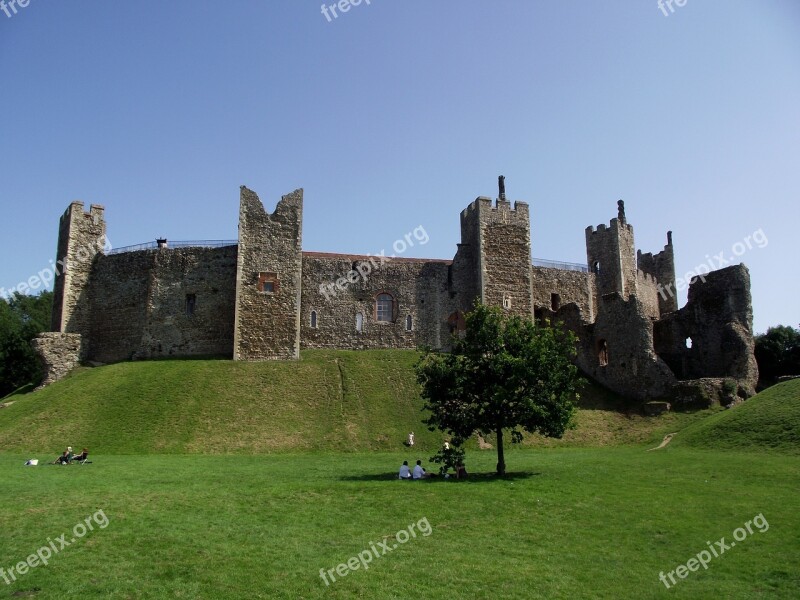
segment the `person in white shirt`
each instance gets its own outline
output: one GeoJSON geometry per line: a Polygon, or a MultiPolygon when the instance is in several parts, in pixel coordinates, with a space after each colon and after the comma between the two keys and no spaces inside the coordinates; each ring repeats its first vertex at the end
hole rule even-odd
{"type": "Polygon", "coordinates": [[[411,479],[412,475],[408,463],[408,461],[404,461],[400,468],[398,478],[401,479],[411,479]]]}
{"type": "Polygon", "coordinates": [[[429,477],[424,469],[421,465],[421,460],[418,460],[413,470],[413,480],[419,479],[426,478],[429,477]]]}
{"type": "Polygon", "coordinates": [[[407,444],[408,447],[412,447],[414,446],[415,436],[413,432],[408,433],[407,444]]]}

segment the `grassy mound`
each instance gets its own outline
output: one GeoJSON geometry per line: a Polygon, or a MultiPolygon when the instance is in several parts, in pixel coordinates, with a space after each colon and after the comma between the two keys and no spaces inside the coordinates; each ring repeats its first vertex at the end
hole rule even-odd
{"type": "MultiPolygon", "coordinates": [[[[429,432],[420,420],[424,417],[413,368],[418,355],[415,351],[336,351],[316,350],[303,352],[301,361],[247,363],[222,360],[181,360],[130,362],[95,368],[81,368],[66,379],[38,392],[14,397],[15,402],[0,411],[0,437],[6,452],[60,452],[66,444],[108,454],[261,454],[279,451],[336,451],[401,450],[408,432],[414,430],[418,449],[425,454],[440,446],[444,439],[438,432],[429,432]]],[[[614,395],[590,384],[582,391],[576,429],[567,432],[562,441],[529,436],[526,446],[612,446],[653,442],[668,431],[676,431],[699,415],[667,415],[658,419],[644,418],[614,395]]]]}
{"type": "Polygon", "coordinates": [[[314,351],[305,353],[302,361],[249,363],[220,360],[180,360],[119,363],[103,367],[80,369],[65,380],[18,400],[0,413],[0,436],[8,450],[33,451],[45,448],[57,449],[68,444],[116,454],[170,453],[266,453],[278,450],[351,450],[399,447],[411,427],[423,442],[428,433],[419,426],[421,404],[413,377],[414,352],[338,352],[314,351]]]}
{"type": "Polygon", "coordinates": [[[672,440],[674,445],[713,449],[758,450],[768,450],[791,454],[800,454],[800,380],[792,380],[770,387],[742,404],[726,411],[715,414],[689,426],[672,440]]]}

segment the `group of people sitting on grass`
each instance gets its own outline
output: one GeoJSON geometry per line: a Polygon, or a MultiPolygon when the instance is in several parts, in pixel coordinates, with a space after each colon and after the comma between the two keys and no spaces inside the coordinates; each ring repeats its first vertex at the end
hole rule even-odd
{"type": "MultiPolygon", "coordinates": [[[[413,470],[408,466],[408,461],[404,461],[400,468],[398,475],[398,478],[402,480],[412,480],[425,479],[434,475],[429,473],[421,466],[421,460],[417,460],[413,470]]],[[[467,472],[463,462],[459,461],[456,465],[455,470],[455,477],[458,479],[467,479],[467,472]]]]}
{"type": "Polygon", "coordinates": [[[80,454],[72,454],[72,446],[68,446],[64,453],[55,459],[52,464],[58,464],[67,465],[73,462],[85,462],[88,457],[88,448],[84,448],[80,454]]]}

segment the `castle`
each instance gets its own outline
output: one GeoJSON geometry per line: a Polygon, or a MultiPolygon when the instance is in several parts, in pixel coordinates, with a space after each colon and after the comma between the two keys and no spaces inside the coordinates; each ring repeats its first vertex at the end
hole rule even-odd
{"type": "Polygon", "coordinates": [[[577,364],[584,373],[615,392],[639,400],[721,397],[724,379],[735,380],[736,395],[752,396],[758,373],[754,358],[749,273],[744,265],[733,266],[693,279],[685,308],[678,309],[671,231],[663,250],[655,254],[635,252],[633,228],[627,223],[622,200],[610,224],[586,228],[587,266],[532,262],[529,207],[525,202],[507,202],[502,176],[498,198],[479,197],[460,213],[461,239],[453,260],[397,258],[306,252],[302,248],[303,190],[297,190],[283,197],[269,214],[254,191],[241,187],[238,241],[175,244],[163,239],[151,244],[105,252],[106,228],[103,206],[72,202],[60,220],[57,257],[68,266],[55,279],[52,330],[33,341],[46,369],[45,385],[63,376],[79,362],[100,363],[164,357],[223,356],[239,360],[297,359],[304,348],[366,349],[371,348],[447,348],[453,335],[464,329],[464,316],[476,299],[543,324],[561,322],[579,336],[577,364]]]}

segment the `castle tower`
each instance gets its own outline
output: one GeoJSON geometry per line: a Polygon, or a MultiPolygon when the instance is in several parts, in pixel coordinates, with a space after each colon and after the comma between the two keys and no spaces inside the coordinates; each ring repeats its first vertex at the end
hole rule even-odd
{"type": "Polygon", "coordinates": [[[637,252],[637,259],[638,269],[653,276],[658,281],[658,295],[659,311],[661,315],[678,310],[678,302],[677,298],[674,255],[672,239],[672,231],[667,231],[667,243],[662,251],[657,254],[637,252]]]}
{"type": "Polygon", "coordinates": [[[281,198],[272,214],[266,212],[256,193],[242,186],[240,197],[239,231],[234,329],[234,360],[299,359],[302,255],[301,245],[303,190],[299,189],[281,198]]]}
{"type": "Polygon", "coordinates": [[[88,213],[84,212],[84,202],[72,202],[60,219],[58,243],[55,270],[54,293],[51,328],[55,332],[80,334],[87,338],[90,325],[89,280],[95,258],[99,253],[103,253],[106,242],[106,226],[103,206],[92,204],[88,213]]]}
{"type": "Polygon", "coordinates": [[[461,231],[462,243],[478,249],[471,255],[475,261],[476,289],[482,302],[490,306],[504,307],[511,314],[532,318],[533,310],[531,279],[531,250],[529,208],[527,203],[516,201],[513,206],[506,200],[504,179],[501,175],[499,179],[499,196],[494,207],[489,197],[479,197],[461,213],[461,231]]]}
{"type": "Polygon", "coordinates": [[[614,293],[619,293],[624,298],[637,293],[637,271],[633,227],[626,222],[623,200],[618,200],[618,217],[610,221],[610,226],[599,224],[596,231],[592,226],[586,227],[586,237],[587,259],[590,271],[595,273],[598,296],[614,293]]]}

